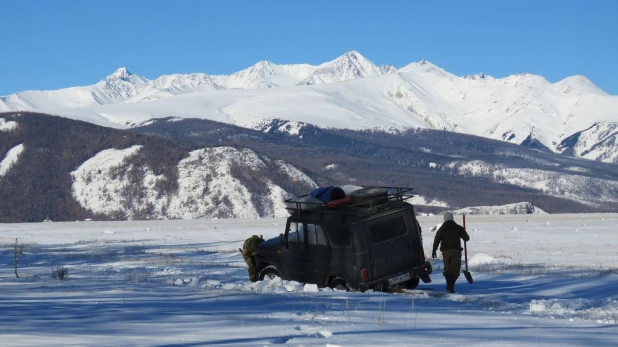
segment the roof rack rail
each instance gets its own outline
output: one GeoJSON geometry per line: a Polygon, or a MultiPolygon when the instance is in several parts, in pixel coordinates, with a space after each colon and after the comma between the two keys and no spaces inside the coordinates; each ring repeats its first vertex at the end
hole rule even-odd
{"type": "MultiPolygon", "coordinates": [[[[375,188],[384,189],[387,191],[386,200],[384,196],[365,201],[361,204],[354,205],[349,202],[338,204],[334,204],[322,202],[307,201],[306,198],[310,197],[310,193],[284,200],[286,207],[291,213],[301,212],[341,213],[345,213],[357,215],[364,215],[378,212],[390,207],[392,203],[405,201],[415,196],[410,193],[414,188],[404,187],[380,186],[366,186],[361,189],[375,188]]],[[[346,199],[349,199],[349,195],[346,195],[346,199]]],[[[330,202],[337,202],[337,199],[330,202]]]]}

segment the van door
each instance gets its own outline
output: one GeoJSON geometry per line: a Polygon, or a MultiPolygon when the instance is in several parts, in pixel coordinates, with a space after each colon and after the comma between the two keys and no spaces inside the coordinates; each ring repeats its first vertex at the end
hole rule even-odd
{"type": "Polygon", "coordinates": [[[327,241],[324,230],[320,225],[314,224],[306,224],[307,244],[307,253],[306,253],[304,270],[307,282],[316,284],[320,287],[325,287],[327,279],[329,266],[331,258],[331,249],[327,241]]]}
{"type": "Polygon", "coordinates": [[[287,237],[288,244],[288,248],[281,252],[285,269],[282,274],[282,278],[288,280],[292,280],[300,282],[305,282],[304,269],[304,262],[306,255],[305,238],[306,240],[303,224],[299,222],[290,222],[285,237],[287,237]]]}
{"type": "Polygon", "coordinates": [[[368,244],[371,256],[371,279],[374,280],[391,276],[409,269],[413,268],[418,255],[414,254],[408,232],[408,226],[403,214],[400,213],[389,216],[384,216],[378,219],[371,221],[366,224],[366,235],[369,241],[368,244]]]}

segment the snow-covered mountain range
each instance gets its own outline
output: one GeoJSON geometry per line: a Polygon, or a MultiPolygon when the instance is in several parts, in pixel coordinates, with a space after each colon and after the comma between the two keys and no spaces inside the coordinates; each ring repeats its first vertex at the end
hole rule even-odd
{"type": "Polygon", "coordinates": [[[110,127],[123,128],[144,124],[152,119],[165,117],[202,118],[258,129],[275,119],[308,123],[323,127],[357,129],[378,128],[387,129],[428,128],[466,133],[605,162],[618,162],[618,96],[609,95],[583,76],[574,76],[552,83],[541,76],[524,73],[497,78],[482,74],[459,77],[425,60],[396,69],[392,65],[378,66],[357,52],[351,51],[335,59],[317,66],[302,64],[281,65],[262,61],[247,69],[228,75],[208,75],[203,73],[166,75],[152,80],[133,74],[123,67],[94,85],[50,91],[25,91],[0,98],[0,111],[29,110],[46,112],[110,127]]]}
{"type": "Polygon", "coordinates": [[[460,209],[453,211],[454,214],[458,214],[477,215],[481,214],[488,215],[492,215],[497,214],[501,215],[508,214],[545,214],[546,212],[530,203],[531,202],[521,202],[499,206],[477,206],[460,209]]]}

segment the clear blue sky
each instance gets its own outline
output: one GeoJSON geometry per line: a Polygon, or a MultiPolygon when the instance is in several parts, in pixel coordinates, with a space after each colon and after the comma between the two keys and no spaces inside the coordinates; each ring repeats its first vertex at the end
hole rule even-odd
{"type": "Polygon", "coordinates": [[[349,50],[356,50],[377,64],[391,64],[401,67],[411,62],[426,59],[457,75],[482,72],[497,77],[524,72],[539,74],[554,82],[571,75],[583,74],[604,90],[618,95],[618,0],[429,1],[347,0],[309,1],[168,0],[83,1],[1,0],[0,8],[0,96],[27,89],[54,89],[71,86],[94,84],[121,66],[149,78],[172,73],[204,72],[210,74],[227,74],[247,67],[262,59],[277,63],[304,63],[317,64],[333,59],[349,50]]]}

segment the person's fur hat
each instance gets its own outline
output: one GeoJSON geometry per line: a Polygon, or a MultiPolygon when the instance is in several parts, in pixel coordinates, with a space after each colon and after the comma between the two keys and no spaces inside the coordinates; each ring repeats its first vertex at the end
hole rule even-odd
{"type": "Polygon", "coordinates": [[[447,221],[452,221],[453,219],[453,215],[452,213],[447,211],[447,212],[444,213],[444,219],[445,223],[447,221]]]}

